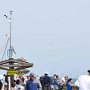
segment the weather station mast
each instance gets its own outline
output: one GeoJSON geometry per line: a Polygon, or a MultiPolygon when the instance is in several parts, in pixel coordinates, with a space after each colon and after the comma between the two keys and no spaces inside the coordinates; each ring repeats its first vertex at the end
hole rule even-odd
{"type": "Polygon", "coordinates": [[[33,63],[29,63],[25,58],[16,58],[18,59],[13,58],[13,54],[17,54],[16,53],[12,45],[12,15],[13,11],[10,11],[10,16],[9,17],[6,15],[4,15],[8,21],[9,23],[9,25],[10,31],[8,36],[7,34],[8,38],[7,43],[5,47],[3,56],[1,61],[0,62],[0,69],[5,70],[7,71],[8,81],[10,83],[7,83],[9,87],[8,88],[7,90],[12,90],[10,88],[12,83],[14,82],[14,75],[16,74],[20,76],[21,75],[22,75],[26,74],[30,72],[30,70],[28,70],[28,68],[33,67],[33,63]],[[7,48],[8,51],[7,54],[8,55],[8,59],[4,60],[3,59],[3,58],[5,54],[7,48]],[[8,50],[7,47],[8,45],[9,48],[8,50]]]}
{"type": "Polygon", "coordinates": [[[8,55],[9,59],[12,59],[14,49],[12,47],[12,12],[14,11],[10,11],[10,17],[6,16],[8,15],[4,15],[6,18],[6,20],[7,18],[10,25],[10,26],[9,39],[10,44],[9,42],[9,48],[8,55]]]}
{"type": "MultiPolygon", "coordinates": [[[[9,43],[8,56],[9,59],[7,60],[13,60],[13,56],[14,48],[12,46],[12,12],[14,11],[10,11],[10,17],[6,16],[8,15],[4,15],[6,18],[6,20],[7,18],[10,26],[9,39],[9,43]]],[[[14,81],[14,75],[10,75],[9,77],[11,78],[8,78],[10,82],[9,84],[9,88],[8,89],[12,86],[11,85],[14,81]]],[[[14,62],[9,62],[9,66],[10,65],[14,65],[14,62]]],[[[14,70],[14,67],[12,66],[13,67],[9,67],[9,71],[10,69],[14,70]]]]}

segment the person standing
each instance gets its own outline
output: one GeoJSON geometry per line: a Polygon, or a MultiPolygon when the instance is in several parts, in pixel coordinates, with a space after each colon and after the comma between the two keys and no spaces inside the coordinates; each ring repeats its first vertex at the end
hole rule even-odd
{"type": "Polygon", "coordinates": [[[78,81],[77,79],[78,82],[79,90],[90,90],[90,70],[86,71],[88,72],[88,75],[83,75],[79,76],[78,81]]]}
{"type": "Polygon", "coordinates": [[[66,86],[66,90],[72,90],[72,86],[76,86],[73,84],[73,82],[72,78],[69,78],[67,81],[66,86]]]}
{"type": "Polygon", "coordinates": [[[20,80],[18,80],[16,81],[15,90],[24,90],[24,86],[21,85],[20,80]]]}
{"type": "Polygon", "coordinates": [[[50,90],[50,76],[49,78],[48,73],[45,73],[44,77],[43,78],[43,86],[44,90],[50,90]]]}
{"type": "Polygon", "coordinates": [[[60,84],[61,82],[60,87],[61,90],[66,89],[66,85],[68,78],[68,76],[65,76],[61,78],[61,81],[60,84]]]}
{"type": "Polygon", "coordinates": [[[30,73],[30,79],[26,82],[25,89],[26,90],[42,90],[42,87],[40,82],[39,79],[37,79],[34,73],[30,73]]]}

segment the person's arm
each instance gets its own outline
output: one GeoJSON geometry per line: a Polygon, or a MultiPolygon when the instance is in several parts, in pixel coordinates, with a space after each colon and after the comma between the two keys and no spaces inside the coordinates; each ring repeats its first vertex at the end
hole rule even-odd
{"type": "Polygon", "coordinates": [[[76,86],[76,85],[69,82],[69,85],[72,86],[76,86]]]}

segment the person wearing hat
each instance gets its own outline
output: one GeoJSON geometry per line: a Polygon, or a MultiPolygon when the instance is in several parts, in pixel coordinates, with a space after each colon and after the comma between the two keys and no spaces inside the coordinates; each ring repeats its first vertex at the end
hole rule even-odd
{"type": "Polygon", "coordinates": [[[42,90],[42,87],[40,82],[39,79],[37,79],[34,73],[30,73],[29,77],[30,75],[30,79],[26,82],[25,89],[26,90],[42,90]]]}
{"type": "Polygon", "coordinates": [[[50,77],[49,77],[47,72],[45,72],[43,79],[43,86],[44,90],[50,90],[50,77]]]}
{"type": "Polygon", "coordinates": [[[87,75],[83,75],[79,76],[78,81],[77,79],[78,83],[79,90],[90,90],[90,70],[86,71],[89,73],[87,75]]]}

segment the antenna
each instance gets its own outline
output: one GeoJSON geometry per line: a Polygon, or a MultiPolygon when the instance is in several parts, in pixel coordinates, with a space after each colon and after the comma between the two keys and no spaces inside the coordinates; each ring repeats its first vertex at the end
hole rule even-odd
{"type": "Polygon", "coordinates": [[[9,54],[9,58],[12,58],[12,48],[11,43],[12,45],[11,40],[12,42],[11,38],[12,40],[11,35],[12,31],[11,33],[12,26],[11,28],[12,20],[12,16],[11,18],[12,14],[12,11],[10,11],[10,17],[9,21],[10,27],[10,45],[9,54]]]}
{"type": "Polygon", "coordinates": [[[9,11],[10,13],[10,17],[6,16],[8,15],[3,15],[7,18],[5,19],[8,19],[10,27],[9,38],[10,42],[9,47],[9,59],[12,58],[13,53],[12,42],[12,37],[11,39],[12,35],[11,37],[12,33],[12,12],[14,11],[9,11]]]}

